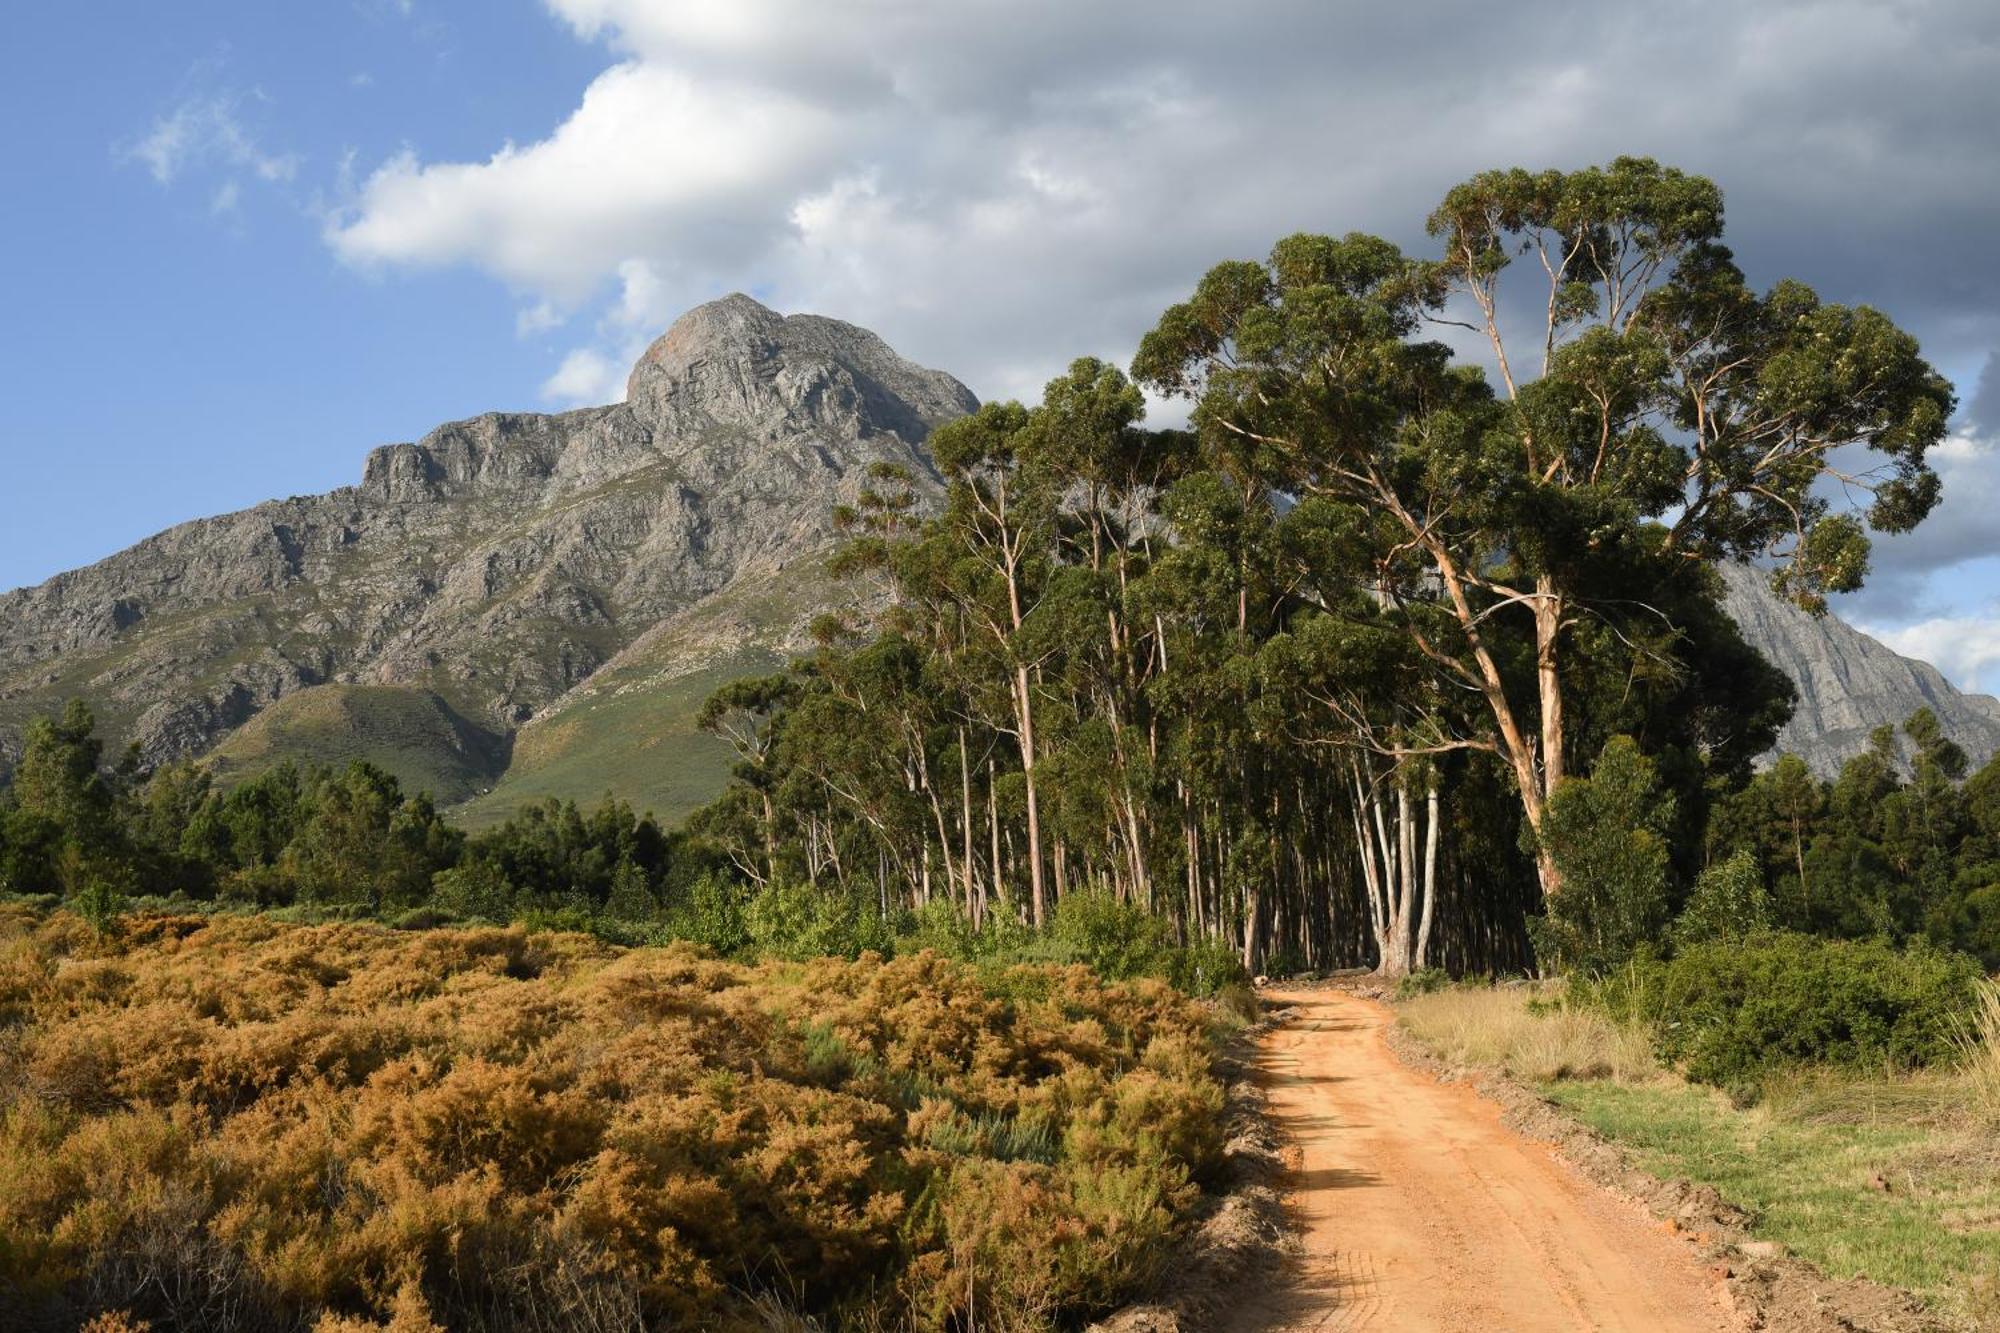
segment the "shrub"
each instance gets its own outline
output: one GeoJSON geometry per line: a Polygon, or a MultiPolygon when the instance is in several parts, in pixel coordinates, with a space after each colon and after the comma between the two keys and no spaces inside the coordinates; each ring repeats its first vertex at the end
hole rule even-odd
{"type": "Polygon", "coordinates": [[[1975,960],[1920,944],[1901,951],[1883,940],[1831,940],[1790,933],[1772,933],[1749,939],[1693,944],[1669,961],[1643,955],[1589,992],[1610,1012],[1651,1025],[1661,1058],[1683,1064],[1690,1078],[1741,1091],[1753,1090],[1769,1073],[1786,1066],[1816,1062],[1843,1066],[1908,1068],[1946,1061],[1954,1053],[1954,1034],[1971,1004],[1980,972],[1975,960]]]}
{"type": "Polygon", "coordinates": [[[1074,891],[1059,899],[1048,929],[1049,941],[1075,961],[1083,962],[1108,979],[1127,979],[1144,976],[1165,977],[1171,969],[1169,923],[1135,904],[1124,902],[1102,889],[1074,891]]]}
{"type": "Polygon", "coordinates": [[[1400,1000],[1434,993],[1451,988],[1452,982],[1450,975],[1444,968],[1426,967],[1412,971],[1398,980],[1395,990],[1395,998],[1400,1000]]]}
{"type": "Polygon", "coordinates": [[[807,884],[776,882],[766,886],[751,898],[744,912],[744,927],[753,950],[759,955],[799,961],[828,956],[854,958],[867,949],[885,950],[893,944],[889,930],[872,905],[839,890],[817,888],[807,884]]]}
{"type": "Polygon", "coordinates": [[[1606,743],[1589,777],[1570,779],[1550,797],[1541,836],[1561,873],[1564,888],[1549,901],[1546,915],[1530,922],[1537,956],[1557,971],[1596,975],[1620,965],[1643,945],[1658,938],[1667,921],[1668,849],[1664,834],[1673,819],[1674,800],[1658,793],[1654,764],[1629,736],[1616,736],[1606,743]]]}
{"type": "Polygon", "coordinates": [[[501,923],[511,919],[513,906],[513,890],[500,867],[489,860],[475,857],[434,875],[429,904],[442,911],[467,919],[501,923]]]}
{"type": "Polygon", "coordinates": [[[656,935],[660,942],[687,940],[723,957],[735,956],[748,948],[751,939],[745,924],[740,891],[733,882],[718,876],[703,876],[695,881],[677,901],[671,904],[656,935]]]}
{"type": "Polygon", "coordinates": [[[401,932],[361,923],[288,928],[265,915],[131,920],[110,958],[79,919],[0,909],[0,1290],[6,1326],[78,1328],[100,1314],[171,1328],[750,1328],[782,1304],[802,1327],[1034,1330],[1081,1325],[1153,1271],[1216,1165],[1221,1119],[1202,1010],[1160,983],[1107,984],[1078,967],[1010,970],[1020,983],[1003,995],[987,971],[935,956],[742,965],[705,959],[686,944],[624,952],[589,937],[486,928],[401,932]]]}
{"type": "MultiPolygon", "coordinates": [[[[1171,951],[1166,976],[1179,989],[1196,997],[1215,998],[1239,992],[1247,996],[1251,978],[1235,948],[1226,941],[1203,935],[1184,947],[1171,951]]],[[[1236,1008],[1241,1008],[1241,996],[1237,996],[1236,1008]]],[[[1254,996],[1249,1011],[1254,1014],[1254,996]]]]}
{"type": "Polygon", "coordinates": [[[1698,877],[1695,888],[1674,927],[1673,938],[1681,946],[1744,938],[1770,930],[1774,923],[1772,903],[1754,854],[1745,848],[1704,870],[1698,877]]]}

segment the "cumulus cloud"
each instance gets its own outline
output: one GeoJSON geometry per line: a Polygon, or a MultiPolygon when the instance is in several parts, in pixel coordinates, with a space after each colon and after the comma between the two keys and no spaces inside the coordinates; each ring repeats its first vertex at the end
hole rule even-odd
{"type": "MultiPolygon", "coordinates": [[[[2000,268],[1985,239],[2000,231],[2000,9],[1982,0],[1787,0],[1751,6],[1718,0],[1579,7],[1551,0],[1483,12],[1438,0],[1379,7],[1269,0],[1234,6],[1057,0],[875,0],[860,9],[810,0],[543,0],[570,35],[605,48],[605,68],[542,137],[466,161],[394,156],[359,181],[325,233],[336,254],[358,268],[472,264],[519,294],[523,335],[577,330],[544,392],[559,403],[615,397],[631,357],[680,310],[733,289],[866,324],[915,359],[952,370],[984,397],[1032,396],[1074,354],[1125,359],[1151,321],[1218,259],[1258,255],[1291,230],[1374,231],[1421,250],[1423,215],[1451,183],[1491,165],[1570,166],[1641,152],[1714,176],[1730,194],[1730,241],[1755,280],[1799,276],[1833,299],[1876,303],[1918,334],[1941,365],[1977,365],[2000,344],[2000,268]]],[[[1877,623],[1908,624],[1937,573],[2000,549],[1990,515],[2000,511],[2000,357],[1937,461],[1947,480],[1944,507],[1919,533],[1879,543],[1875,601],[1856,604],[1877,623]]]]}
{"type": "Polygon", "coordinates": [[[2000,615],[1937,617],[1906,626],[1870,628],[1869,632],[1900,653],[1932,663],[1963,689],[1987,693],[2000,692],[2000,615]]]}
{"type": "Polygon", "coordinates": [[[358,265],[473,261],[523,289],[574,304],[626,261],[674,251],[701,255],[706,263],[750,263],[767,250],[785,224],[767,209],[770,192],[804,187],[811,179],[810,165],[830,152],[837,125],[824,109],[793,99],[710,85],[670,66],[625,61],[594,80],[577,111],[546,140],[524,147],[506,144],[485,162],[424,164],[408,152],[388,161],[363,184],[355,212],[335,223],[329,235],[337,254],[358,265]]]}
{"type": "Polygon", "coordinates": [[[1638,150],[1709,172],[1734,190],[1737,246],[1754,269],[1796,272],[1843,299],[1872,298],[1925,329],[2000,343],[2000,275],[1978,241],[2000,221],[1990,182],[2000,170],[2000,11],[1973,0],[1890,7],[1860,1],[1749,6],[1690,0],[1647,11],[1538,3],[1481,18],[1441,1],[1362,8],[1283,0],[1233,7],[1023,0],[1009,4],[876,0],[863,10],[796,0],[690,5],[664,0],[544,0],[561,24],[611,53],[573,112],[534,143],[502,145],[481,161],[429,161],[407,153],[379,165],[327,231],[334,250],[355,266],[476,264],[514,287],[530,310],[610,305],[596,349],[619,350],[635,264],[651,276],[643,306],[655,320],[737,287],[869,324],[914,355],[952,368],[985,394],[1030,393],[1074,351],[1124,356],[1156,313],[1217,258],[1259,253],[1294,228],[1378,230],[1419,246],[1423,212],[1454,179],[1496,163],[1575,164],[1638,150]]]}
{"type": "Polygon", "coordinates": [[[592,349],[580,348],[569,353],[555,372],[542,385],[541,392],[544,399],[558,405],[571,406],[604,404],[622,399],[626,368],[592,349]]]}

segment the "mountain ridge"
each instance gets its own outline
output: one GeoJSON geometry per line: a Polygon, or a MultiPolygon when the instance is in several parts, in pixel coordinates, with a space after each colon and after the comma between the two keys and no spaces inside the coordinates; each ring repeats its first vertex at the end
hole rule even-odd
{"type": "MultiPolygon", "coordinates": [[[[149,764],[205,753],[253,717],[301,692],[331,686],[394,686],[436,701],[404,714],[456,718],[468,753],[506,753],[513,733],[659,624],[728,588],[739,576],[758,578],[831,542],[831,511],[878,461],[902,465],[931,489],[937,481],[921,442],[935,424],[977,408],[977,398],[952,376],[905,361],[871,332],[820,316],[782,316],[739,293],[688,311],[653,344],[633,371],[627,402],[560,413],[489,413],[441,425],[419,440],[371,449],[358,484],[176,525],[108,558],[0,598],[0,749],[13,753],[26,721],[77,694],[91,701],[114,748],[134,743],[149,764]]],[[[465,798],[496,774],[473,765],[451,798],[465,798]]],[[[781,643],[798,625],[757,627],[781,643]]]]}
{"type": "Polygon", "coordinates": [[[1744,636],[1793,681],[1799,695],[1794,715],[1781,732],[1776,750],[1797,753],[1819,775],[1831,777],[1845,759],[1866,750],[1870,733],[1883,723],[1899,727],[1919,708],[1932,708],[1948,734],[1966,750],[1975,768],[2000,751],[2000,698],[1958,690],[1933,665],[1897,652],[1834,615],[1812,616],[1774,594],[1762,573],[1751,566],[1722,566],[1726,606],[1744,636]]]}

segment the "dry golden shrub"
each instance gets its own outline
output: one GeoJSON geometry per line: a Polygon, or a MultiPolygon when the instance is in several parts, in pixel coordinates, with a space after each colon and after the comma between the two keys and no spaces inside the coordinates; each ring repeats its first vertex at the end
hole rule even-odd
{"type": "Polygon", "coordinates": [[[775,1310],[868,1327],[1035,1329],[1110,1304],[1148,1275],[1217,1158],[1220,1101],[1203,1013],[1158,983],[1104,985],[1083,968],[1016,968],[990,975],[934,956],[745,966],[708,960],[686,946],[622,951],[585,937],[488,930],[399,932],[360,923],[299,927],[256,918],[158,918],[136,923],[111,950],[71,919],[0,908],[0,1306],[53,1328],[105,1318],[104,1328],[389,1330],[764,1326],[775,1310]]]}

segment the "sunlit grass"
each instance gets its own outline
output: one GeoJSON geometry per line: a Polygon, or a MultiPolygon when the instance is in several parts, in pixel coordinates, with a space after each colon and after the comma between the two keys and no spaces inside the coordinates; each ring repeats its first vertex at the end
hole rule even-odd
{"type": "Polygon", "coordinates": [[[1397,1005],[1402,1024],[1447,1062],[1468,1066],[1496,1068],[1528,1082],[1607,1078],[1641,1081],[1661,1073],[1644,1035],[1617,1024],[1597,1010],[1564,1004],[1555,992],[1540,994],[1525,985],[1499,988],[1454,988],[1413,997],[1397,1005]]]}
{"type": "Polygon", "coordinates": [[[1689,1084],[1653,1061],[1643,1032],[1519,987],[1455,989],[1409,999],[1397,1005],[1402,1024],[1443,1059],[1471,1066],[1504,1069],[1633,1154],[1636,1164],[1653,1175],[1708,1185],[1753,1215],[1756,1234],[1777,1241],[1835,1278],[1863,1277],[1919,1292],[1939,1310],[2000,1328],[2000,1045],[2000,985],[1988,982],[1965,1026],[1959,1067],[1906,1076],[1866,1076],[1807,1070],[1767,1081],[1758,1105],[1740,1108],[1721,1092],[1689,1084]]]}
{"type": "Polygon", "coordinates": [[[1757,1234],[1776,1240],[1836,1278],[1862,1276],[1917,1291],[1945,1310],[1996,1315],[1991,1284],[2000,1273],[2000,1142],[1962,1114],[1961,1079],[1935,1077],[1897,1082],[1816,1080],[1773,1094],[1757,1107],[1739,1110],[1723,1094],[1681,1083],[1621,1084],[1605,1081],[1545,1083],[1540,1091],[1602,1134],[1634,1151],[1636,1164],[1653,1174],[1712,1186],[1731,1202],[1753,1213],[1757,1234]]]}

